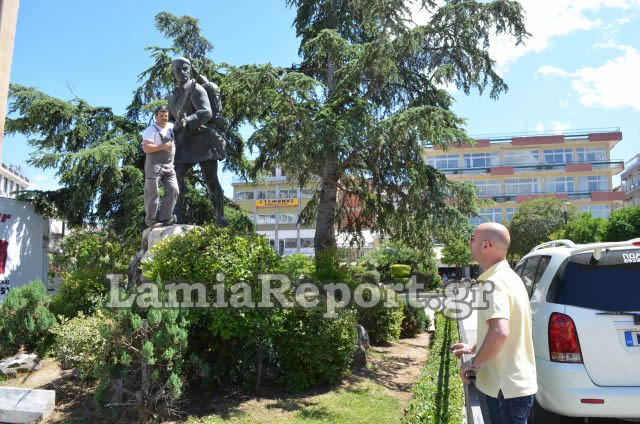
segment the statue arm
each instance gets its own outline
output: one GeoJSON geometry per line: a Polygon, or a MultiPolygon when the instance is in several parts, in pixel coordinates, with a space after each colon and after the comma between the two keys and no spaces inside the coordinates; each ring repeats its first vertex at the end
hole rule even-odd
{"type": "Polygon", "coordinates": [[[213,115],[211,105],[209,101],[208,96],[204,88],[197,84],[191,96],[191,101],[195,111],[194,113],[186,117],[186,122],[189,129],[192,130],[198,128],[203,125],[211,119],[213,115]]]}

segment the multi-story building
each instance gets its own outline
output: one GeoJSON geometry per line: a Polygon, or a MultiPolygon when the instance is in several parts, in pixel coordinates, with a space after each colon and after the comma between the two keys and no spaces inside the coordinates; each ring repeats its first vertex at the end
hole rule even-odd
{"type": "Polygon", "coordinates": [[[27,189],[31,183],[19,168],[8,166],[3,163],[0,163],[0,197],[6,197],[15,198],[15,192],[18,191],[27,189]]]}
{"type": "MultiPolygon", "coordinates": [[[[268,176],[262,177],[257,181],[251,181],[247,182],[235,175],[232,181],[234,202],[239,205],[256,226],[256,232],[268,238],[272,247],[281,255],[289,255],[295,253],[300,253],[311,257],[315,254],[314,244],[315,230],[313,226],[305,227],[297,224],[300,213],[311,199],[316,190],[312,181],[307,187],[303,188],[283,174],[281,168],[277,168],[268,176]]],[[[336,237],[338,247],[344,250],[344,260],[352,262],[369,250],[375,247],[378,242],[378,237],[369,230],[362,231],[363,241],[362,245],[351,244],[352,237],[346,233],[339,233],[336,227],[336,237]]],[[[352,206],[356,207],[357,202],[351,201],[352,206]]]]}
{"type": "Polygon", "coordinates": [[[486,221],[508,223],[522,202],[536,197],[553,196],[567,200],[580,212],[591,211],[594,217],[607,218],[612,211],[622,206],[625,194],[620,191],[613,191],[612,176],[624,169],[624,161],[610,158],[610,151],[622,138],[622,134],[618,129],[565,132],[561,134],[511,135],[490,137],[476,140],[474,145],[464,144],[450,147],[447,151],[426,145],[424,156],[427,163],[441,170],[452,180],[469,182],[474,185],[478,196],[495,202],[492,206],[481,210],[480,216],[470,220],[474,226],[486,221]]]}
{"type": "Polygon", "coordinates": [[[299,214],[313,196],[314,191],[301,188],[294,182],[289,181],[280,168],[276,168],[269,176],[262,177],[258,182],[247,182],[238,177],[234,177],[232,183],[234,193],[232,198],[244,211],[256,226],[257,233],[265,235],[269,239],[272,246],[279,254],[285,255],[295,253],[314,255],[314,246],[315,228],[303,227],[297,224],[299,214]]]}
{"type": "Polygon", "coordinates": [[[640,205],[640,154],[638,154],[625,163],[625,169],[621,174],[621,185],[625,195],[625,206],[635,206],[640,205]]]}

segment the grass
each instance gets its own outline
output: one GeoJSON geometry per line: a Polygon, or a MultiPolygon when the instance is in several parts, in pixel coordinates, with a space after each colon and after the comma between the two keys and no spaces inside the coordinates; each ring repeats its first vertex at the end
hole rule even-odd
{"type": "Polygon", "coordinates": [[[448,423],[457,424],[462,423],[463,419],[464,394],[462,382],[458,374],[459,366],[458,360],[448,347],[458,341],[457,325],[455,321],[447,319],[439,313],[436,316],[436,334],[429,358],[414,389],[414,395],[402,423],[407,424],[422,424],[426,423],[441,424],[448,423]]]}
{"type": "Polygon", "coordinates": [[[398,399],[386,394],[383,387],[369,381],[349,387],[337,389],[328,393],[304,398],[271,400],[256,405],[252,404],[240,410],[234,411],[224,417],[213,415],[199,418],[191,417],[185,422],[188,424],[255,424],[259,423],[272,424],[278,423],[297,424],[329,423],[336,424],[381,424],[396,423],[400,421],[403,412],[398,399]]]}

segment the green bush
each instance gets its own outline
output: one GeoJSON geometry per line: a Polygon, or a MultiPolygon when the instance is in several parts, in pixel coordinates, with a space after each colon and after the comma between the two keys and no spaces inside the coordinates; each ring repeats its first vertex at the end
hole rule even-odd
{"type": "Polygon", "coordinates": [[[51,262],[53,271],[51,277],[60,277],[63,282],[52,297],[50,309],[55,314],[71,318],[82,312],[86,315],[91,315],[104,301],[109,291],[109,285],[105,277],[108,274],[126,274],[128,266],[135,253],[135,248],[111,233],[94,230],[78,230],[63,238],[59,247],[52,255],[51,262]]]}
{"type": "MultiPolygon", "coordinates": [[[[357,307],[358,323],[364,326],[368,333],[372,344],[384,344],[399,339],[401,333],[402,323],[404,316],[404,306],[405,302],[392,290],[385,288],[380,288],[380,301],[372,308],[357,307]],[[389,308],[385,305],[389,303],[389,308]]],[[[371,299],[367,290],[365,292],[365,300],[371,299]]]]}
{"type": "Polygon", "coordinates": [[[381,279],[380,273],[374,270],[370,271],[366,271],[362,273],[357,277],[359,277],[359,281],[360,283],[377,285],[380,283],[381,279]]]}
{"type": "Polygon", "coordinates": [[[100,383],[96,395],[99,404],[124,408],[141,422],[147,422],[151,418],[168,418],[175,409],[176,402],[183,394],[184,370],[188,336],[187,325],[183,312],[168,309],[152,310],[147,312],[121,311],[114,313],[112,322],[102,330],[107,342],[106,360],[99,364],[96,371],[100,383]]]}
{"type": "Polygon", "coordinates": [[[86,316],[81,312],[74,319],[64,319],[61,323],[50,330],[55,336],[55,342],[53,346],[53,352],[58,360],[66,366],[71,367],[76,367],[79,371],[82,378],[94,377],[96,368],[105,357],[106,340],[102,331],[106,324],[106,317],[99,309],[94,316],[86,316]]]}
{"type": "Polygon", "coordinates": [[[420,333],[424,332],[428,326],[429,320],[423,307],[415,308],[409,305],[408,302],[405,302],[403,313],[404,313],[402,324],[401,337],[414,337],[420,333]]]}
{"type": "Polygon", "coordinates": [[[458,424],[463,422],[464,392],[462,382],[458,374],[459,362],[449,348],[453,344],[458,342],[458,335],[456,321],[446,319],[439,312],[436,316],[436,330],[435,339],[431,348],[429,356],[420,376],[413,388],[413,398],[406,410],[402,423],[407,424],[438,423],[445,423],[458,424]]]}
{"type": "Polygon", "coordinates": [[[277,380],[287,391],[294,392],[302,391],[320,384],[327,385],[332,385],[338,382],[348,372],[356,346],[357,336],[355,314],[350,310],[341,310],[335,319],[324,318],[325,308],[320,306],[312,309],[297,307],[285,311],[282,323],[282,328],[277,334],[274,341],[281,373],[277,380]]]}
{"type": "MultiPolygon", "coordinates": [[[[248,302],[259,302],[262,295],[258,278],[258,274],[275,273],[281,268],[280,260],[264,237],[253,234],[237,234],[232,229],[207,226],[195,229],[183,235],[165,239],[153,247],[154,259],[142,263],[143,276],[152,281],[178,281],[202,283],[207,287],[207,302],[214,305],[218,297],[214,286],[219,285],[218,274],[224,274],[224,297],[227,302],[234,296],[240,296],[231,292],[231,286],[242,281],[248,285],[250,292],[247,296],[248,302]]],[[[277,309],[216,307],[212,308],[192,308],[185,311],[185,316],[189,326],[189,336],[188,353],[190,374],[197,383],[219,383],[248,385],[255,381],[257,375],[258,353],[264,351],[268,353],[273,331],[278,329],[277,309]],[[204,369],[200,364],[208,364],[204,369]]]]}
{"type": "Polygon", "coordinates": [[[610,216],[607,222],[605,231],[604,240],[609,241],[624,241],[639,237],[640,237],[640,205],[632,207],[628,207],[614,211],[610,216]]]}
{"type": "Polygon", "coordinates": [[[315,273],[315,266],[314,259],[302,254],[297,253],[295,254],[283,257],[280,272],[288,276],[293,281],[297,281],[302,275],[309,277],[315,273]]]}
{"type": "Polygon", "coordinates": [[[358,262],[359,267],[363,267],[372,270],[377,270],[381,275],[381,281],[390,281],[394,279],[391,273],[391,266],[395,264],[402,264],[410,266],[410,273],[416,276],[417,283],[422,284],[426,290],[430,290],[440,285],[441,281],[437,271],[437,264],[435,260],[435,255],[432,248],[428,247],[421,249],[412,248],[398,241],[387,241],[380,247],[373,250],[364,255],[358,262]]]}
{"type": "Polygon", "coordinates": [[[14,355],[22,346],[29,351],[35,351],[42,356],[48,350],[53,341],[53,336],[49,331],[56,323],[56,318],[48,309],[49,298],[42,281],[36,280],[25,285],[11,290],[0,304],[0,357],[14,355]]]}
{"type": "Polygon", "coordinates": [[[349,285],[353,286],[353,271],[348,264],[340,264],[340,253],[339,249],[326,249],[315,253],[315,272],[312,277],[316,282],[344,282],[349,285]]]}
{"type": "Polygon", "coordinates": [[[407,278],[410,276],[411,270],[411,266],[402,264],[394,264],[390,266],[391,277],[394,279],[402,279],[407,278]]]}

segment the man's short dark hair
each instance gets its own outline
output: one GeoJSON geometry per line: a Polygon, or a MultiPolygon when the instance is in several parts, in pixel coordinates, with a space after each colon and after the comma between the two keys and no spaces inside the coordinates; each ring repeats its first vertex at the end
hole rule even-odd
{"type": "Polygon", "coordinates": [[[157,116],[159,112],[164,112],[168,113],[168,108],[165,106],[160,106],[156,108],[154,112],[154,116],[157,116]]]}

